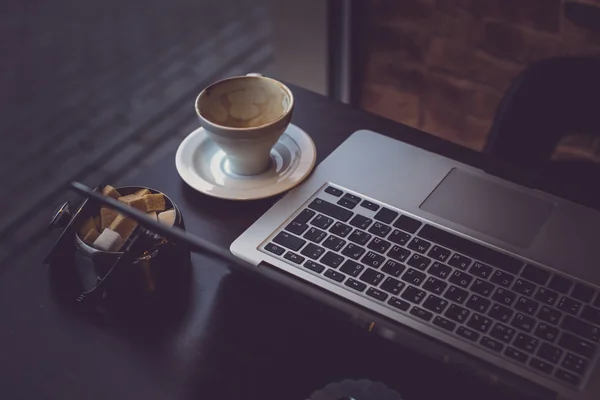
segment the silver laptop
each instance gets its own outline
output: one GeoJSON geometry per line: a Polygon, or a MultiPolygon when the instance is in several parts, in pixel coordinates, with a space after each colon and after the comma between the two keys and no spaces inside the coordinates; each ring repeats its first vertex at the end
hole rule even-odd
{"type": "Polygon", "coordinates": [[[319,165],[309,179],[278,202],[231,245],[231,253],[255,265],[265,263],[377,314],[429,337],[485,366],[510,372],[567,399],[600,399],[600,368],[598,364],[600,327],[600,213],[563,199],[491,176],[480,170],[369,131],[356,132],[319,165]]]}

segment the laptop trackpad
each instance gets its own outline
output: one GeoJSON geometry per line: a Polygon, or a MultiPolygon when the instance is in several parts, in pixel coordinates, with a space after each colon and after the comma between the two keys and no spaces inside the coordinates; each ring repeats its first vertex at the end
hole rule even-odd
{"type": "Polygon", "coordinates": [[[531,194],[514,189],[485,178],[455,168],[451,171],[421,205],[420,209],[513,245],[525,248],[529,247],[555,207],[554,203],[536,197],[531,194]]]}

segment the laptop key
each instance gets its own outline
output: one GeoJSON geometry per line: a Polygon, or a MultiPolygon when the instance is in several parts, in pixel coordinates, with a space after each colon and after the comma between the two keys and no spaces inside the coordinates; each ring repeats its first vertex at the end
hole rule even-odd
{"type": "Polygon", "coordinates": [[[580,283],[576,283],[571,292],[570,296],[576,299],[586,303],[591,301],[594,295],[594,289],[586,285],[580,283]]]}
{"type": "Polygon", "coordinates": [[[418,286],[425,280],[426,276],[426,274],[416,270],[412,268],[408,268],[406,272],[402,275],[401,280],[406,281],[404,282],[410,283],[416,286],[418,286]]]}
{"type": "Polygon", "coordinates": [[[455,286],[450,286],[450,287],[446,292],[444,295],[445,298],[455,302],[461,304],[466,300],[469,294],[468,292],[455,286]]]}
{"type": "Polygon", "coordinates": [[[493,268],[488,265],[479,262],[475,262],[471,267],[469,270],[470,273],[484,279],[490,279],[488,278],[492,275],[493,269],[493,268]]]}
{"type": "Polygon", "coordinates": [[[547,282],[551,274],[547,271],[541,268],[531,264],[527,264],[522,271],[521,274],[522,277],[538,284],[543,285],[547,282]]]}
{"type": "Polygon", "coordinates": [[[340,222],[335,222],[329,230],[329,232],[343,238],[347,236],[352,230],[352,227],[349,226],[340,222]]]}
{"type": "Polygon", "coordinates": [[[335,251],[339,251],[346,243],[347,242],[333,235],[330,235],[322,244],[323,246],[327,248],[335,251]]]}
{"type": "Polygon", "coordinates": [[[501,288],[497,288],[493,295],[492,294],[492,299],[506,306],[508,306],[512,304],[516,297],[516,294],[506,289],[501,288]]]}
{"type": "Polygon", "coordinates": [[[520,362],[524,363],[528,360],[528,355],[511,347],[508,347],[505,351],[504,353],[507,357],[520,362]]]}
{"type": "Polygon", "coordinates": [[[414,233],[417,231],[422,224],[421,222],[405,215],[403,215],[398,218],[398,220],[394,223],[394,227],[398,228],[407,232],[414,233]]]}
{"type": "Polygon", "coordinates": [[[581,318],[597,325],[600,325],[600,309],[585,305],[580,315],[581,318]]]}
{"type": "Polygon", "coordinates": [[[588,358],[592,357],[596,349],[596,346],[583,339],[577,337],[567,332],[563,332],[558,342],[559,345],[575,353],[583,356],[588,358]]]}
{"type": "Polygon", "coordinates": [[[280,255],[284,253],[285,251],[285,249],[272,243],[268,243],[264,248],[268,251],[277,255],[280,255]]]}
{"type": "Polygon", "coordinates": [[[300,223],[295,221],[291,221],[285,228],[285,230],[286,230],[297,235],[301,235],[308,227],[309,226],[305,223],[300,223]]]}
{"type": "Polygon", "coordinates": [[[571,314],[577,315],[580,309],[582,304],[578,301],[572,299],[568,297],[562,297],[559,302],[557,306],[558,309],[567,312],[571,314]]]}
{"type": "Polygon", "coordinates": [[[323,258],[319,261],[324,264],[332,268],[336,268],[341,265],[341,264],[344,260],[345,259],[341,256],[337,254],[330,251],[329,252],[323,256],[323,258]]]}
{"type": "Polygon", "coordinates": [[[338,282],[342,282],[345,278],[346,276],[343,274],[334,270],[330,269],[328,269],[324,274],[326,277],[338,282]]]}
{"type": "Polygon", "coordinates": [[[353,213],[349,210],[328,202],[319,198],[315,198],[308,206],[309,208],[333,218],[341,221],[346,222],[352,217],[353,213]]]}
{"type": "Polygon", "coordinates": [[[517,301],[515,305],[515,308],[520,311],[522,311],[528,314],[533,315],[534,315],[538,308],[539,307],[539,303],[525,297],[521,296],[517,301]]]}
{"type": "Polygon", "coordinates": [[[467,326],[480,332],[485,333],[489,330],[492,324],[492,320],[486,317],[479,314],[474,313],[471,317],[467,323],[467,326]]]}
{"type": "Polygon", "coordinates": [[[387,225],[383,224],[379,222],[375,222],[371,227],[369,230],[369,232],[375,235],[383,238],[391,231],[391,227],[387,225]]]}
{"type": "Polygon", "coordinates": [[[396,277],[399,277],[404,269],[405,269],[405,266],[397,262],[392,260],[388,260],[381,269],[383,273],[384,272],[390,275],[392,275],[396,277]]]}
{"type": "Polygon", "coordinates": [[[385,208],[380,209],[374,217],[374,219],[375,219],[384,223],[389,224],[398,216],[398,212],[385,208]]]}
{"type": "Polygon", "coordinates": [[[547,288],[541,287],[540,287],[536,293],[534,297],[537,300],[548,305],[554,305],[559,296],[558,293],[547,288]]]}
{"type": "Polygon", "coordinates": [[[325,190],[325,192],[337,197],[340,197],[343,193],[343,191],[334,187],[330,186],[328,186],[325,190]]]}
{"type": "Polygon", "coordinates": [[[353,277],[357,277],[365,267],[351,260],[346,260],[342,266],[340,267],[340,271],[345,273],[353,277]]]}
{"type": "Polygon", "coordinates": [[[578,376],[574,374],[561,369],[558,369],[555,374],[556,377],[563,381],[575,386],[578,386],[581,380],[582,379],[578,376]]]}
{"type": "Polygon", "coordinates": [[[407,264],[413,267],[423,271],[428,267],[431,262],[432,261],[428,258],[424,256],[420,255],[416,253],[413,253],[412,257],[407,261],[407,264]]]}
{"type": "Polygon", "coordinates": [[[347,193],[339,200],[338,200],[337,204],[347,208],[349,209],[353,209],[361,200],[359,197],[348,193],[347,193]]]}
{"type": "Polygon", "coordinates": [[[514,336],[516,332],[516,330],[500,323],[496,323],[490,333],[490,336],[494,338],[502,341],[506,343],[510,343],[514,336]]]}
{"type": "Polygon", "coordinates": [[[515,292],[531,297],[535,291],[536,287],[536,285],[526,280],[522,279],[517,279],[512,288],[515,292]]]}
{"type": "Polygon", "coordinates": [[[345,285],[357,291],[361,292],[365,290],[367,286],[366,284],[355,280],[351,278],[349,278],[345,281],[344,285],[345,285]]]}
{"type": "Polygon", "coordinates": [[[437,245],[434,245],[428,253],[428,255],[432,258],[442,262],[446,261],[446,260],[450,255],[450,250],[449,250],[437,245]]]}
{"type": "Polygon", "coordinates": [[[468,266],[469,266],[472,260],[469,258],[460,254],[456,253],[455,252],[449,260],[448,259],[448,264],[454,267],[458,268],[462,270],[466,270],[468,266]]]}
{"type": "Polygon", "coordinates": [[[421,239],[417,237],[414,237],[407,247],[412,250],[422,253],[424,253],[428,250],[431,245],[431,243],[425,240],[421,239]]]}
{"type": "Polygon", "coordinates": [[[410,312],[410,314],[415,316],[423,320],[428,321],[433,317],[433,314],[430,312],[415,306],[414,305],[410,312]]]}
{"type": "Polygon", "coordinates": [[[467,288],[473,279],[473,276],[470,275],[459,270],[455,270],[448,280],[452,283],[453,283],[464,288],[467,288]]]}
{"type": "Polygon", "coordinates": [[[537,358],[532,358],[529,364],[533,368],[546,373],[548,374],[552,373],[553,369],[553,367],[551,364],[541,360],[537,358]]]}
{"type": "Polygon", "coordinates": [[[433,277],[429,277],[423,285],[423,289],[424,289],[430,292],[440,295],[443,293],[446,288],[448,284],[447,283],[443,281],[433,277]]]}
{"type": "Polygon", "coordinates": [[[386,259],[382,256],[372,251],[370,251],[362,258],[361,262],[364,264],[374,268],[378,268],[382,265],[385,260],[386,259]]]}
{"type": "Polygon", "coordinates": [[[570,353],[567,353],[562,363],[562,367],[568,370],[576,373],[582,375],[584,374],[589,364],[588,361],[580,357],[570,353]]]}
{"type": "Polygon", "coordinates": [[[409,285],[404,291],[401,296],[404,299],[416,304],[420,304],[423,299],[425,298],[426,294],[426,292],[415,287],[409,285]]]}
{"type": "Polygon", "coordinates": [[[406,284],[394,278],[390,277],[388,277],[382,284],[380,288],[385,291],[389,293],[394,295],[398,295],[401,292],[405,285],[406,284]]]}
{"type": "Polygon", "coordinates": [[[514,280],[514,276],[498,269],[491,275],[490,281],[497,284],[508,288],[514,280]]]}
{"type": "Polygon", "coordinates": [[[600,328],[576,318],[569,315],[565,316],[565,317],[560,325],[560,327],[567,331],[574,333],[586,339],[591,341],[596,342],[600,341],[600,328]]]}
{"type": "Polygon", "coordinates": [[[392,296],[388,302],[388,304],[394,307],[403,311],[407,311],[410,307],[410,303],[392,296]]]}
{"type": "Polygon", "coordinates": [[[324,248],[312,243],[308,243],[306,247],[301,251],[301,254],[308,257],[313,259],[316,260],[325,252],[324,248]]]}
{"type": "Polygon", "coordinates": [[[514,313],[514,311],[510,309],[499,304],[495,303],[492,307],[488,313],[488,317],[489,316],[494,319],[500,321],[507,323],[510,319],[514,313]]]}
{"type": "Polygon", "coordinates": [[[560,348],[554,346],[547,343],[542,343],[542,344],[537,352],[537,356],[553,364],[558,363],[563,352],[560,348]]]}
{"type": "Polygon", "coordinates": [[[448,331],[452,331],[456,328],[456,323],[453,322],[439,316],[436,316],[433,321],[433,324],[444,329],[448,331]]]}
{"type": "Polygon", "coordinates": [[[442,264],[438,262],[434,262],[430,268],[428,269],[428,273],[437,277],[444,279],[450,274],[452,270],[449,266],[442,264]]]}
{"type": "Polygon", "coordinates": [[[470,311],[454,304],[450,304],[450,306],[447,310],[444,315],[448,318],[452,320],[460,323],[464,323],[467,319],[470,314],[470,311]]]}
{"type": "Polygon", "coordinates": [[[401,230],[395,229],[390,235],[388,238],[391,242],[401,245],[405,245],[410,239],[412,237],[408,234],[400,231],[401,230]]]}
{"type": "Polygon", "coordinates": [[[353,259],[358,260],[362,255],[365,251],[365,249],[364,248],[352,243],[350,243],[342,250],[342,254],[353,259]]]}
{"type": "Polygon", "coordinates": [[[503,350],[504,346],[504,345],[499,342],[489,338],[489,337],[485,336],[481,339],[480,343],[482,346],[497,352],[501,352],[503,350]]]}
{"type": "Polygon", "coordinates": [[[381,301],[385,301],[387,298],[388,296],[389,295],[379,290],[372,287],[369,287],[366,293],[369,296],[381,301]]]}
{"type": "Polygon", "coordinates": [[[429,295],[423,304],[423,307],[438,314],[443,312],[444,310],[448,305],[448,301],[438,297],[434,295],[429,295]]]}
{"type": "Polygon", "coordinates": [[[513,319],[511,323],[511,325],[520,329],[526,332],[530,332],[535,324],[535,320],[532,318],[525,315],[521,313],[517,313],[513,319]]]}
{"type": "Polygon", "coordinates": [[[310,222],[310,224],[319,228],[323,229],[327,229],[334,221],[334,220],[330,218],[323,215],[319,214],[310,222]]]}
{"type": "Polygon", "coordinates": [[[484,298],[478,295],[474,294],[472,294],[469,298],[465,305],[466,307],[478,312],[483,313],[485,313],[491,304],[491,301],[484,298]]]}
{"type": "Polygon", "coordinates": [[[488,297],[492,292],[495,287],[494,285],[488,282],[481,279],[477,278],[473,283],[470,288],[471,291],[485,297],[488,297]]]}
{"type": "Polygon", "coordinates": [[[361,275],[359,279],[364,282],[368,283],[374,286],[377,286],[385,276],[384,274],[371,268],[367,268],[363,274],[361,275]]]}
{"type": "Polygon", "coordinates": [[[410,251],[406,249],[396,245],[395,245],[388,251],[387,256],[401,262],[403,262],[407,259],[410,254],[410,251]]]}
{"type": "Polygon", "coordinates": [[[318,273],[322,272],[325,268],[325,267],[312,261],[309,260],[304,263],[304,267],[310,270],[318,273]]]}
{"type": "Polygon", "coordinates": [[[291,234],[286,232],[279,232],[272,241],[282,246],[294,251],[298,251],[306,242],[306,241],[291,234]]]}
{"type": "Polygon", "coordinates": [[[383,254],[388,250],[391,245],[391,243],[385,240],[375,237],[367,246],[368,248],[377,252],[381,254],[383,254]]]}
{"type": "Polygon", "coordinates": [[[457,335],[458,335],[471,341],[477,341],[480,335],[476,332],[463,326],[459,326],[458,330],[456,331],[457,335]]]}
{"type": "Polygon", "coordinates": [[[363,207],[372,211],[376,211],[378,210],[380,206],[367,200],[363,200],[360,205],[363,207]]]}
{"type": "Polygon", "coordinates": [[[295,263],[296,264],[301,264],[303,261],[304,263],[305,258],[299,255],[289,251],[284,255],[284,258],[295,263]]]}
{"type": "Polygon", "coordinates": [[[518,333],[513,343],[513,346],[521,350],[523,350],[529,353],[533,353],[536,349],[540,342],[537,338],[532,337],[523,333],[518,333]]]}
{"type": "Polygon", "coordinates": [[[570,289],[573,284],[573,282],[569,279],[559,275],[554,275],[548,284],[548,287],[551,289],[564,294],[568,293],[570,289]]]}
{"type": "Polygon", "coordinates": [[[311,227],[303,236],[304,238],[316,243],[320,243],[327,235],[327,233],[315,227],[311,227]]]}
{"type": "Polygon", "coordinates": [[[294,218],[293,222],[295,222],[299,224],[306,224],[316,213],[315,211],[308,209],[304,209],[294,218]]]}
{"type": "Polygon", "coordinates": [[[558,311],[547,306],[542,306],[539,311],[537,315],[538,318],[543,321],[551,323],[555,325],[557,325],[562,315],[562,313],[558,311]]]}
{"type": "Polygon", "coordinates": [[[364,245],[370,240],[372,236],[369,234],[365,232],[358,229],[355,229],[352,233],[348,238],[348,240],[360,245],[364,245]]]}
{"type": "Polygon", "coordinates": [[[373,221],[372,219],[365,217],[359,214],[356,214],[349,223],[351,225],[357,228],[364,230],[368,228],[371,224],[373,221]]]}
{"type": "Polygon", "coordinates": [[[544,322],[539,322],[534,333],[534,335],[542,339],[552,343],[556,340],[559,334],[559,329],[556,328],[544,322]]]}

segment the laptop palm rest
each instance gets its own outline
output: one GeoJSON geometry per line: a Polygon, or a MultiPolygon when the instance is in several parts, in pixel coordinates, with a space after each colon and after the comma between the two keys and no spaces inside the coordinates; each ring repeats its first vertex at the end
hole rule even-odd
{"type": "Polygon", "coordinates": [[[517,187],[512,187],[485,177],[454,168],[448,174],[420,206],[420,209],[502,241],[523,248],[528,248],[552,213],[555,207],[554,203],[540,198],[517,187]]]}

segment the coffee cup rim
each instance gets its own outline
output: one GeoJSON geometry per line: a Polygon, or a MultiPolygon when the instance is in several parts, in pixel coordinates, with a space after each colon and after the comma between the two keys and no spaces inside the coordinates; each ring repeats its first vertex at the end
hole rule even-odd
{"type": "Polygon", "coordinates": [[[220,129],[235,131],[249,131],[261,129],[275,124],[287,117],[293,109],[295,100],[292,92],[286,85],[279,81],[270,77],[253,75],[240,75],[242,76],[237,76],[225,78],[212,83],[201,91],[196,98],[195,103],[195,111],[200,118],[208,124],[220,129]],[[270,122],[258,126],[248,127],[232,127],[215,123],[207,118],[200,112],[199,105],[200,99],[205,92],[217,85],[227,81],[241,79],[247,79],[251,78],[256,79],[264,79],[269,80],[280,86],[289,96],[290,99],[289,108],[276,119],[270,122]]]}

